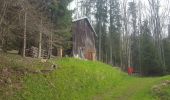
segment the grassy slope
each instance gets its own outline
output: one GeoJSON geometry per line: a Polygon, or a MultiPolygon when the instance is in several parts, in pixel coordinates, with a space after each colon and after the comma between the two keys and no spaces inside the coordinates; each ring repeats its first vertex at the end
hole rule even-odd
{"type": "Polygon", "coordinates": [[[151,88],[154,84],[158,84],[162,81],[165,80],[170,79],[170,77],[169,76],[157,78],[141,78],[131,77],[120,71],[107,65],[97,62],[84,61],[67,58],[66,58],[57,62],[60,66],[60,68],[54,72],[48,75],[31,75],[25,78],[26,89],[23,91],[27,91],[21,96],[28,99],[39,100],[51,100],[55,98],[59,100],[88,100],[92,99],[99,100],[114,100],[112,99],[119,100],[150,100],[154,99],[151,94],[151,88]]]}
{"type": "Polygon", "coordinates": [[[24,58],[24,59],[20,56],[13,54],[5,54],[0,52],[0,100],[14,100],[13,95],[14,95],[19,91],[21,90],[24,85],[23,82],[23,78],[25,77],[25,73],[32,72],[34,72],[38,70],[47,68],[51,66],[52,64],[48,62],[49,63],[41,63],[41,61],[37,59],[29,58],[24,58]]]}
{"type": "MultiPolygon", "coordinates": [[[[56,63],[60,66],[56,70],[51,73],[47,74],[28,74],[23,78],[22,89],[13,96],[12,95],[12,100],[15,98],[17,100],[21,99],[22,100],[24,99],[29,100],[153,100],[157,99],[152,96],[151,89],[153,85],[158,84],[164,81],[165,80],[170,80],[170,76],[161,77],[155,78],[143,78],[131,77],[124,73],[120,71],[120,70],[98,62],[85,61],[74,59],[69,58],[65,58],[58,61],[53,60],[52,63],[56,63]]],[[[165,89],[165,90],[168,94],[170,91],[169,89],[165,89]]]]}

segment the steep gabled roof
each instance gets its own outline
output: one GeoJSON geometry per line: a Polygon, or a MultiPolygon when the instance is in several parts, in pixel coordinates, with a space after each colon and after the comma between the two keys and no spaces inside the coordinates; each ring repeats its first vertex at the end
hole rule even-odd
{"type": "Polygon", "coordinates": [[[91,29],[94,33],[97,38],[97,35],[95,31],[95,30],[87,17],[81,17],[83,18],[76,19],[71,22],[75,22],[83,20],[86,20],[91,29]]]}

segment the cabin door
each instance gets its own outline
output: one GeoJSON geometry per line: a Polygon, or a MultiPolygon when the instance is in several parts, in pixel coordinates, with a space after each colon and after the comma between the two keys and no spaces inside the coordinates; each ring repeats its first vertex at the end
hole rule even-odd
{"type": "Polygon", "coordinates": [[[87,52],[85,57],[87,58],[85,59],[91,60],[95,60],[95,53],[91,52],[87,52]]]}

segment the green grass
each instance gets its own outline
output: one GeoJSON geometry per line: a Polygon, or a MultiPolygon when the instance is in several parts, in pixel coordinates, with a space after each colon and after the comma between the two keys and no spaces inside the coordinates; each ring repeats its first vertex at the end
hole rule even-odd
{"type": "Polygon", "coordinates": [[[23,81],[23,80],[26,76],[23,74],[28,72],[26,71],[32,72],[39,71],[39,70],[48,68],[53,64],[49,62],[45,63],[40,63],[42,62],[38,59],[28,58],[24,58],[24,60],[21,56],[14,54],[4,53],[0,52],[0,100],[14,100],[14,98],[13,96],[18,92],[20,92],[21,88],[24,86],[23,81]],[[3,71],[6,70],[8,71],[3,71]]]}
{"type": "Polygon", "coordinates": [[[164,95],[159,95],[152,91],[152,87],[155,85],[160,84],[166,80],[170,80],[170,76],[158,77],[138,78],[140,77],[128,76],[128,75],[117,68],[114,68],[108,65],[98,62],[85,61],[76,59],[68,58],[62,58],[64,59],[56,60],[52,60],[48,63],[54,63],[58,64],[59,67],[54,71],[50,73],[46,74],[29,74],[25,75],[22,79],[22,89],[21,89],[12,95],[12,99],[10,98],[6,99],[17,100],[163,100],[162,97],[163,96],[164,100],[169,100],[168,96],[169,98],[170,89],[165,87],[161,89],[161,93],[165,94],[164,95]]]}

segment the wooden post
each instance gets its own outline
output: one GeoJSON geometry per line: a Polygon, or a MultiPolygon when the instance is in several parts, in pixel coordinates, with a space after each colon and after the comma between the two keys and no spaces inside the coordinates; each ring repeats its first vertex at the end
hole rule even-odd
{"type": "Polygon", "coordinates": [[[58,50],[58,57],[62,57],[63,55],[63,49],[60,47],[58,50]]]}
{"type": "Polygon", "coordinates": [[[63,55],[63,50],[64,49],[60,48],[60,57],[64,56],[63,55]]]}
{"type": "Polygon", "coordinates": [[[92,53],[93,59],[91,60],[95,61],[96,59],[96,52],[94,52],[92,53]]]}

